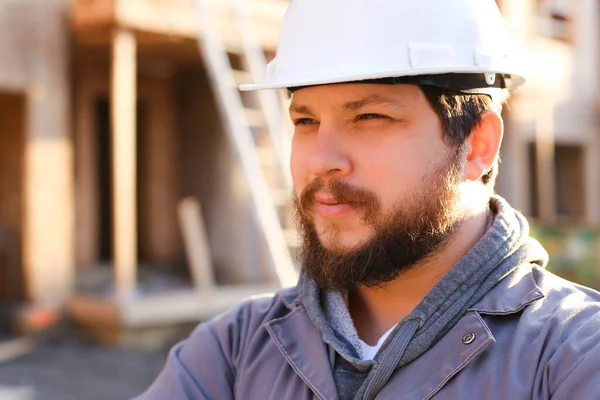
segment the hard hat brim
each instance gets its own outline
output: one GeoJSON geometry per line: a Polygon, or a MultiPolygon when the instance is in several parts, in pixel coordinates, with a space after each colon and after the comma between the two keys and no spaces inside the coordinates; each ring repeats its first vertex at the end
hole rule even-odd
{"type": "MultiPolygon", "coordinates": [[[[483,74],[487,73],[503,75],[506,83],[506,89],[513,90],[523,85],[526,81],[524,77],[518,74],[500,71],[483,71],[479,68],[468,67],[462,68],[453,68],[418,70],[413,70],[409,73],[402,71],[379,73],[356,76],[346,76],[327,79],[287,81],[274,82],[265,84],[246,84],[238,86],[241,91],[248,91],[276,89],[287,89],[297,87],[317,86],[330,84],[349,83],[360,81],[368,81],[389,78],[394,78],[413,77],[439,75],[483,74]]],[[[484,89],[492,86],[482,85],[479,87],[471,87],[467,89],[484,89]]],[[[409,83],[420,84],[416,78],[415,82],[407,82],[409,83]]],[[[397,83],[404,83],[399,78],[397,83]]],[[[468,88],[457,88],[455,89],[462,90],[468,88]]],[[[443,86],[451,89],[452,87],[443,86]]]]}

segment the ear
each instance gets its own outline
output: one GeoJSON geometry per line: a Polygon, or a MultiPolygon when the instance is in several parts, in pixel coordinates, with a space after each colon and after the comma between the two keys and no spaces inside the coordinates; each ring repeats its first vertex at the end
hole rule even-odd
{"type": "Polygon", "coordinates": [[[473,181],[477,181],[491,169],[497,158],[502,140],[504,127],[502,119],[496,111],[488,110],[483,113],[481,122],[474,130],[469,137],[470,151],[467,157],[467,179],[473,181]]]}

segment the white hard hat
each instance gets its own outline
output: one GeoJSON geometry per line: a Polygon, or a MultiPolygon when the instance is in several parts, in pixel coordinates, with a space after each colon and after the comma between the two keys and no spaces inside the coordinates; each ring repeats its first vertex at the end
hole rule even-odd
{"type": "Polygon", "coordinates": [[[393,82],[423,83],[459,90],[482,89],[494,87],[513,89],[523,84],[525,80],[516,71],[509,56],[508,36],[502,16],[494,0],[292,0],[283,22],[275,58],[267,67],[267,83],[242,85],[241,90],[293,88],[315,85],[393,78],[393,82]]]}

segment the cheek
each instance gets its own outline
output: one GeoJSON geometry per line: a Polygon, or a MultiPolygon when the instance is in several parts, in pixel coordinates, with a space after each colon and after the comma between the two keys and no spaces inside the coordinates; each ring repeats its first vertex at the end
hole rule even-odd
{"type": "Polygon", "coordinates": [[[409,192],[413,192],[418,189],[426,170],[426,162],[420,152],[423,151],[404,144],[388,143],[372,148],[363,146],[359,158],[355,163],[359,168],[362,180],[379,196],[383,207],[388,207],[401,199],[409,192]]]}
{"type": "Polygon", "coordinates": [[[299,194],[303,188],[307,185],[309,178],[309,174],[307,166],[307,150],[303,143],[294,136],[292,142],[290,162],[290,169],[293,181],[295,194],[299,194]]]}

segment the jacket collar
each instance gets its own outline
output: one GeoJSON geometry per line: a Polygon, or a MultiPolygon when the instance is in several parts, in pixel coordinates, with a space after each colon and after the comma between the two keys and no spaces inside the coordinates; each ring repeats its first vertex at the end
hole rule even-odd
{"type": "MultiPolygon", "coordinates": [[[[299,294],[299,284],[296,286],[282,289],[277,295],[279,296],[285,306],[291,311],[292,311],[302,304],[301,297],[299,294]]],[[[303,278],[301,273],[300,280],[304,279],[303,278]]]]}
{"type": "MultiPolygon", "coordinates": [[[[419,387],[436,389],[431,391],[427,388],[427,393],[405,393],[407,398],[431,398],[445,382],[465,367],[467,363],[495,342],[493,335],[479,314],[498,315],[508,315],[516,313],[545,296],[534,280],[531,263],[524,263],[509,273],[480,301],[473,306],[460,320],[434,347],[409,365],[411,373],[401,372],[395,373],[390,382],[380,393],[381,397],[397,398],[405,390],[414,389],[415,379],[421,381],[419,387]],[[442,355],[447,371],[431,374],[432,362],[441,362],[442,355]],[[461,341],[464,333],[472,333],[477,339],[473,346],[464,346],[461,341]]],[[[265,324],[266,329],[286,361],[313,392],[319,400],[339,400],[333,376],[327,345],[307,314],[306,308],[298,301],[295,289],[286,289],[280,293],[284,302],[291,312],[281,318],[270,321],[265,324]]]]}
{"type": "Polygon", "coordinates": [[[503,279],[485,296],[468,310],[472,311],[476,311],[482,314],[495,315],[507,315],[519,312],[531,303],[544,297],[543,292],[536,283],[533,276],[531,264],[525,263],[511,272],[503,279]]]}
{"type": "Polygon", "coordinates": [[[337,389],[334,380],[327,345],[323,342],[320,332],[315,328],[307,314],[305,307],[300,305],[284,317],[267,322],[264,326],[285,359],[298,375],[319,399],[338,400],[337,389]]]}

